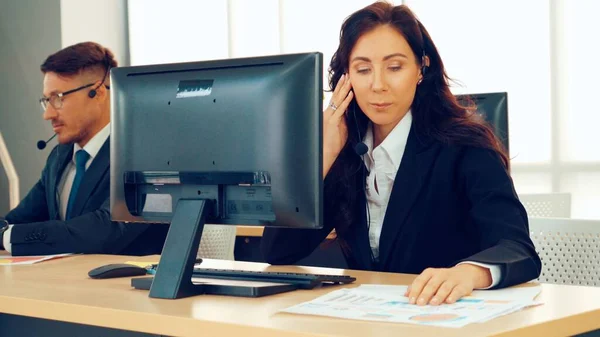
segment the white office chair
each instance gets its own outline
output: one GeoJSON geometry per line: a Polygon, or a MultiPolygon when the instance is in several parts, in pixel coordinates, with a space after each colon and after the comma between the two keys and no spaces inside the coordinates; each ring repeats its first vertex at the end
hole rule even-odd
{"type": "Polygon", "coordinates": [[[571,218],[571,193],[548,193],[546,194],[525,194],[519,195],[519,198],[526,210],[529,217],[540,217],[563,218],[571,218]]]}
{"type": "Polygon", "coordinates": [[[205,225],[202,234],[202,236],[197,256],[199,258],[220,259],[225,260],[234,260],[234,250],[236,235],[236,226],[230,225],[205,225]]]}
{"type": "Polygon", "coordinates": [[[539,282],[576,285],[600,286],[600,220],[579,220],[560,218],[529,218],[530,235],[542,262],[542,272],[539,278],[539,282]]]}
{"type": "Polygon", "coordinates": [[[8,181],[8,187],[9,207],[7,211],[13,209],[17,206],[20,201],[19,188],[19,177],[1,132],[0,133],[0,165],[6,174],[8,181]]]}

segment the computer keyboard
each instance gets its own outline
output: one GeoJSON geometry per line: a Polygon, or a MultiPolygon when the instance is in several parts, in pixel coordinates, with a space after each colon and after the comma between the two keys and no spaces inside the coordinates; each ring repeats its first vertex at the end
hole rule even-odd
{"type": "Polygon", "coordinates": [[[323,284],[346,284],[354,282],[356,278],[345,275],[334,275],[312,274],[281,272],[250,271],[222,269],[194,268],[193,277],[204,278],[229,279],[236,280],[255,281],[294,284],[299,288],[306,289],[310,289],[323,284]]]}

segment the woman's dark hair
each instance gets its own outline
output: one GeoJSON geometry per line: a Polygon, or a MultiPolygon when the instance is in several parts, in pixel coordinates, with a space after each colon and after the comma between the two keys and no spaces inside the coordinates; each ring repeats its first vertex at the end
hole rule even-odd
{"type": "MultiPolygon", "coordinates": [[[[429,58],[429,66],[421,82],[417,87],[411,110],[413,118],[413,127],[418,134],[443,143],[465,145],[494,150],[508,170],[509,160],[501,142],[494,134],[491,128],[476,111],[475,105],[461,106],[449,89],[449,79],[439,54],[428,32],[408,7],[404,5],[395,6],[389,3],[381,1],[372,4],[350,15],[344,22],[341,28],[339,46],[332,58],[329,69],[329,83],[331,91],[335,88],[342,74],[348,72],[349,58],[355,44],[362,35],[381,25],[388,25],[396,29],[407,41],[421,66],[423,53],[429,58]]],[[[329,172],[325,181],[325,199],[324,208],[333,213],[328,216],[328,221],[334,221],[337,234],[344,248],[344,236],[354,221],[353,216],[355,210],[365,205],[357,205],[359,195],[363,193],[363,182],[356,176],[361,174],[362,161],[353,149],[360,140],[359,134],[364,137],[369,120],[354,99],[351,103],[345,116],[348,129],[348,140],[329,172]]]]}

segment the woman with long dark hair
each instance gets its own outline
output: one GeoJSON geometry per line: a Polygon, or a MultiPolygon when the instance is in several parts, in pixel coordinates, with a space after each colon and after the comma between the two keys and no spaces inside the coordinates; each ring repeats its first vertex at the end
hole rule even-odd
{"type": "Polygon", "coordinates": [[[527,214],[516,194],[509,172],[509,161],[505,151],[491,129],[473,109],[460,105],[450,91],[449,80],[438,52],[426,29],[406,5],[394,6],[385,2],[377,2],[352,14],[342,25],[339,46],[330,63],[330,87],[335,91],[323,117],[323,161],[325,226],[321,231],[267,228],[263,234],[262,249],[267,262],[274,264],[291,264],[310,254],[334,228],[350,269],[420,274],[406,292],[410,302],[421,305],[451,303],[477,289],[506,287],[538,278],[541,268],[541,262],[529,237],[527,214]]]}

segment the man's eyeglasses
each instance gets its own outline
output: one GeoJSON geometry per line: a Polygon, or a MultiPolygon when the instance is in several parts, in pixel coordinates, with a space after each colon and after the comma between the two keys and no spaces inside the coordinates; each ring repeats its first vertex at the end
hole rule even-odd
{"type": "Polygon", "coordinates": [[[55,93],[50,95],[50,97],[43,97],[39,99],[39,101],[42,107],[43,111],[45,111],[49,104],[55,109],[61,109],[63,105],[63,97],[70,94],[84,89],[92,86],[94,83],[84,85],[74,89],[61,93],[55,93]]]}

